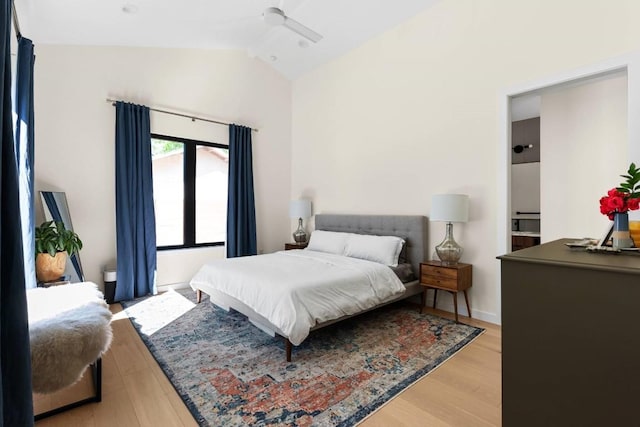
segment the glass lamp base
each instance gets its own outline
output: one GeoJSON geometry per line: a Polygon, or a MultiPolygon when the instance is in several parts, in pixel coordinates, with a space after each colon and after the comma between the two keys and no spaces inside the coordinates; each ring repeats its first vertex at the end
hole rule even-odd
{"type": "Polygon", "coordinates": [[[436,252],[439,258],[443,264],[449,265],[453,265],[457,264],[463,252],[463,248],[457,244],[453,237],[452,228],[452,223],[447,223],[446,228],[446,234],[445,238],[436,248],[436,252]]]}
{"type": "Polygon", "coordinates": [[[303,227],[302,222],[302,218],[299,218],[299,221],[298,228],[293,234],[294,241],[297,243],[303,243],[307,242],[307,234],[303,227]]]}

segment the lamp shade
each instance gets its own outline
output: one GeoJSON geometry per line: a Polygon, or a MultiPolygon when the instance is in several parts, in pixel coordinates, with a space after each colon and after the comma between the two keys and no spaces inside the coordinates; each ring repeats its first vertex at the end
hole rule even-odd
{"type": "Polygon", "coordinates": [[[468,196],[461,194],[441,194],[432,196],[431,213],[429,219],[433,221],[458,222],[468,222],[468,196]]]}
{"type": "Polygon", "coordinates": [[[307,218],[311,217],[311,201],[306,199],[299,199],[297,200],[291,200],[289,208],[289,214],[290,218],[307,218]]]}

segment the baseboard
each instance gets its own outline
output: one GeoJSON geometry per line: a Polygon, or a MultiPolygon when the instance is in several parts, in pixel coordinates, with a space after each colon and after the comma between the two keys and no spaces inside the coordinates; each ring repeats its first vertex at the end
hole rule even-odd
{"type": "Polygon", "coordinates": [[[166,284],[162,285],[158,285],[157,288],[158,292],[164,292],[168,291],[172,289],[185,289],[190,287],[189,283],[185,282],[179,282],[181,283],[166,284]]]}
{"type": "MultiPolygon", "coordinates": [[[[493,324],[500,325],[500,320],[496,314],[478,310],[472,308],[472,318],[488,322],[493,324]]],[[[437,309],[453,313],[455,312],[451,298],[447,293],[439,293],[437,309]],[[448,301],[443,302],[442,300],[448,296],[448,301]]],[[[458,314],[464,316],[469,316],[463,299],[460,299],[458,306],[458,314]]],[[[429,295],[426,302],[427,307],[433,307],[433,296],[429,295]]],[[[428,293],[432,295],[432,292],[428,293]]]]}

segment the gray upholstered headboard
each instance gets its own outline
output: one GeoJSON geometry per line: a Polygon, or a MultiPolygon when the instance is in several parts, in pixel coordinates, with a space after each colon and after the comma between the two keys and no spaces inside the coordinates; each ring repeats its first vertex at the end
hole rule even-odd
{"type": "Polygon", "coordinates": [[[320,230],[377,235],[388,235],[397,236],[405,239],[407,261],[411,263],[415,274],[418,278],[420,263],[427,259],[428,253],[427,231],[428,227],[426,216],[410,215],[366,215],[316,214],[315,219],[315,229],[320,230]]]}

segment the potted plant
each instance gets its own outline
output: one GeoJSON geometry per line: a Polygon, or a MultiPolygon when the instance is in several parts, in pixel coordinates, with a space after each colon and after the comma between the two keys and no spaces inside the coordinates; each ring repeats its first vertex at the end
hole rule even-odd
{"type": "Polygon", "coordinates": [[[82,249],[82,242],[76,233],[71,230],[66,229],[63,222],[46,221],[39,226],[35,228],[36,273],[38,281],[45,282],[57,280],[61,277],[64,272],[66,264],[67,256],[71,256],[82,249]]]}

